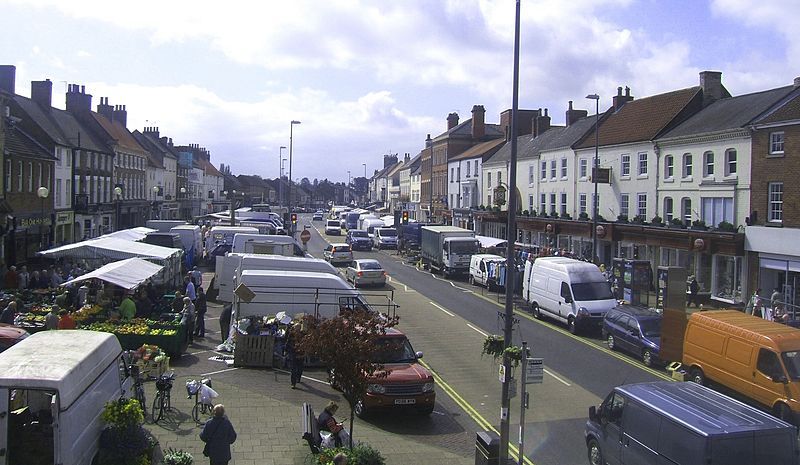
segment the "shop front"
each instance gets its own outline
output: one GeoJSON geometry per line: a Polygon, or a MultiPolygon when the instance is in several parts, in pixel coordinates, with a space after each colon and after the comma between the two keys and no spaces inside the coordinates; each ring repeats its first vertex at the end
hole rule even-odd
{"type": "Polygon", "coordinates": [[[74,229],[73,225],[75,221],[75,216],[73,211],[58,211],[55,216],[55,231],[53,241],[54,244],[59,245],[66,244],[74,242],[74,229]]]}
{"type": "Polygon", "coordinates": [[[762,290],[761,297],[769,298],[776,289],[783,294],[787,307],[792,310],[800,311],[800,245],[797,229],[757,226],[749,226],[745,229],[746,243],[746,248],[748,252],[748,265],[758,272],[750,274],[751,293],[758,288],[762,290]]]}

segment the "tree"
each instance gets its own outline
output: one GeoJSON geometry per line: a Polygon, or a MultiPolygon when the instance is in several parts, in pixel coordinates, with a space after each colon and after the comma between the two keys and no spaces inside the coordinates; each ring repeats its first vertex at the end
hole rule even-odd
{"type": "Polygon", "coordinates": [[[317,357],[331,371],[332,385],[341,391],[350,406],[350,448],[352,448],[354,413],[356,405],[366,394],[370,380],[384,378],[389,374],[381,364],[372,361],[378,359],[382,349],[377,340],[385,334],[387,330],[398,323],[399,317],[389,317],[364,308],[343,309],[337,317],[329,319],[321,319],[309,314],[304,321],[305,330],[299,340],[299,349],[309,355],[317,357]]]}

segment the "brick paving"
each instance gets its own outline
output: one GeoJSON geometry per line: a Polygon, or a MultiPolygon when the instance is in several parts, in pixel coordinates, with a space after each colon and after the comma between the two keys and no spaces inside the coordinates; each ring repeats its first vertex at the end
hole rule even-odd
{"type": "MultiPolygon", "coordinates": [[[[349,409],[343,397],[324,382],[324,373],[308,369],[305,376],[321,380],[304,379],[296,391],[289,389],[288,373],[281,370],[257,369],[229,369],[224,363],[207,359],[215,355],[213,349],[219,342],[219,327],[217,319],[221,306],[211,303],[206,318],[207,338],[194,341],[182,358],[170,362],[177,376],[172,393],[172,403],[175,409],[156,425],[145,425],[159,440],[163,449],[173,448],[186,450],[195,457],[195,463],[207,463],[202,454],[203,445],[198,436],[201,429],[190,416],[194,400],[186,398],[185,381],[210,373],[214,388],[221,395],[216,401],[225,405],[226,411],[239,436],[233,447],[232,465],[288,465],[311,463],[309,447],[302,437],[300,414],[302,402],[309,402],[318,414],[329,400],[334,399],[341,405],[337,420],[349,420],[349,409]]],[[[378,416],[367,421],[355,420],[353,439],[367,443],[379,450],[389,464],[474,464],[474,428],[470,431],[460,425],[457,410],[448,406],[447,411],[437,405],[436,418],[427,419],[409,415],[378,416]]],[[[154,383],[150,382],[145,385],[148,402],[152,402],[155,391],[154,383]]],[[[436,404],[449,401],[441,391],[436,404]]],[[[212,274],[206,273],[203,280],[207,283],[212,274]]]]}

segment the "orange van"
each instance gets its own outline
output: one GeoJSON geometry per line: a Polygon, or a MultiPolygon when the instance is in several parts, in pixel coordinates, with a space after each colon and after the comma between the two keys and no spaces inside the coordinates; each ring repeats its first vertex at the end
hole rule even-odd
{"type": "Polygon", "coordinates": [[[779,418],[797,425],[800,411],[800,330],[752,316],[735,310],[719,310],[693,313],[689,318],[683,344],[683,363],[689,370],[691,380],[699,384],[705,384],[706,380],[715,382],[769,409],[779,418]]]}

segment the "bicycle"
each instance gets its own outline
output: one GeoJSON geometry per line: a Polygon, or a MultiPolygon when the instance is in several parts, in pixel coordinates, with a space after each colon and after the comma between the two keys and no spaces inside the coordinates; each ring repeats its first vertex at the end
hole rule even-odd
{"type": "Polygon", "coordinates": [[[142,410],[144,418],[147,419],[148,413],[144,387],[143,386],[143,381],[141,377],[139,367],[136,365],[130,365],[128,368],[130,375],[133,381],[133,398],[138,401],[142,410]]]}
{"type": "MultiPolygon", "coordinates": [[[[195,403],[192,410],[192,417],[197,424],[201,423],[201,416],[210,416],[213,410],[213,404],[209,402],[204,402],[201,393],[203,385],[212,388],[211,379],[205,378],[199,381],[195,380],[187,381],[186,385],[187,393],[187,399],[190,399],[193,395],[195,399],[195,403]]],[[[209,396],[206,400],[210,400],[209,396]]]]}
{"type": "Polygon", "coordinates": [[[172,409],[171,404],[171,391],[175,377],[175,372],[161,375],[156,381],[156,388],[157,390],[153,404],[152,413],[153,422],[156,423],[164,417],[164,412],[172,409]]]}

